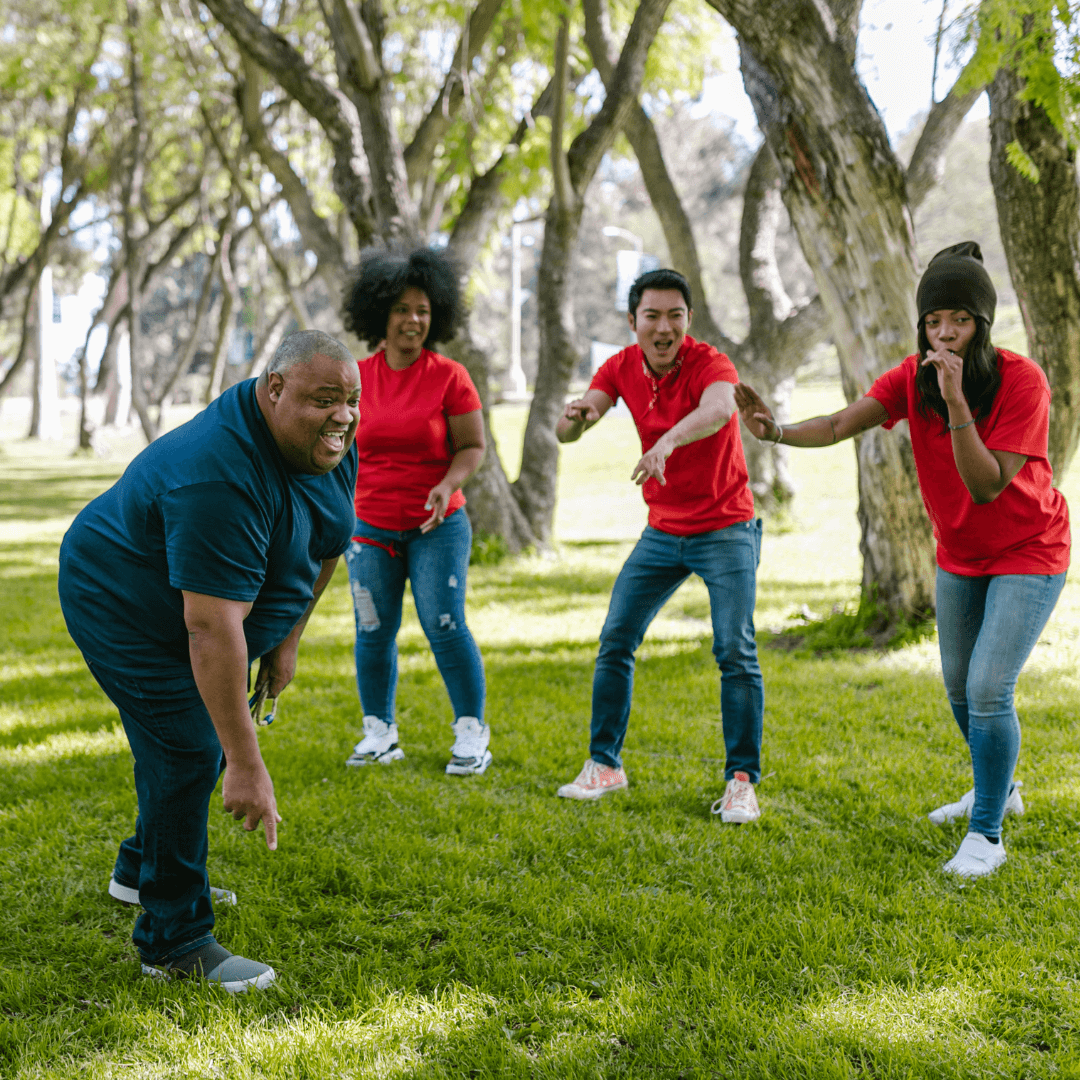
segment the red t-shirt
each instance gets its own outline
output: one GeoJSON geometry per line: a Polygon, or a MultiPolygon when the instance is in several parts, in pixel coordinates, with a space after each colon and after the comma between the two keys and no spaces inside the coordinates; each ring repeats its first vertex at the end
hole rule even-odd
{"type": "MultiPolygon", "coordinates": [[[[665,463],[666,486],[651,478],[643,485],[643,496],[649,508],[649,525],[661,531],[676,535],[692,535],[716,530],[754,518],[754,509],[737,416],[713,435],[676,448],[665,463]]],[[[602,391],[614,401],[624,399],[639,432],[643,452],[647,452],[663,434],[699,406],[704,387],[716,382],[738,383],[737,371],[728,358],[713,347],[686,336],[678,356],[682,365],[658,380],[647,370],[642,349],[635,344],[610,357],[595,374],[589,388],[602,391]]]]}
{"type": "Polygon", "coordinates": [[[886,429],[907,418],[921,491],[937,540],[937,565],[957,575],[1059,574],[1069,566],[1070,534],[1067,503],[1053,484],[1052,468],[1047,460],[1050,390],[1046,376],[1038,365],[1024,357],[999,348],[998,362],[1002,380],[989,415],[977,421],[976,428],[988,449],[1024,454],[1028,459],[1011,482],[990,504],[975,504],[955,465],[950,432],[936,413],[927,418],[919,408],[915,379],[918,357],[913,355],[875,381],[868,394],[881,402],[889,416],[886,429]]]}
{"type": "MultiPolygon", "coordinates": [[[[361,379],[360,421],[356,437],[359,458],[355,503],[357,518],[376,527],[394,530],[418,528],[431,514],[424,506],[430,490],[444,478],[455,453],[447,419],[481,409],[481,400],[465,367],[454,361],[424,348],[417,360],[399,372],[387,366],[384,350],[358,362],[361,379]]],[[[466,501],[460,489],[452,495],[446,514],[459,509],[466,501]]]]}

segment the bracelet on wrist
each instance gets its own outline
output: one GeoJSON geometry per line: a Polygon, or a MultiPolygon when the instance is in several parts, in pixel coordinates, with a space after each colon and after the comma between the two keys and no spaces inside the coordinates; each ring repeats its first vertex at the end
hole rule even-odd
{"type": "Polygon", "coordinates": [[[772,440],[774,445],[779,445],[783,437],[783,430],[782,425],[778,424],[775,420],[771,421],[777,430],[777,436],[775,440],[772,440]]]}
{"type": "Polygon", "coordinates": [[[949,431],[954,431],[963,429],[975,423],[974,418],[966,422],[955,425],[951,423],[947,425],[949,431]]]}

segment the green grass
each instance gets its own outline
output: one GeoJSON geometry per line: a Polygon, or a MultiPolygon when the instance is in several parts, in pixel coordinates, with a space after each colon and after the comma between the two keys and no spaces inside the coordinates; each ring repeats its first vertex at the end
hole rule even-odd
{"type": "MultiPolygon", "coordinates": [[[[470,621],[485,653],[495,762],[485,776],[461,781],[441,774],[451,740],[449,702],[411,610],[401,633],[400,726],[407,759],[389,768],[346,772],[342,762],[358,731],[347,586],[340,571],[305,634],[298,679],[282,698],[279,722],[260,735],[284,819],[276,854],[214,807],[210,819],[211,880],[239,891],[240,906],[220,912],[217,932],[227,946],[275,965],[280,981],[267,993],[233,999],[199,985],[161,985],[141,977],[129,939],[134,915],[104,895],[116,847],[135,817],[131,761],[115,711],[96,687],[64,630],[55,595],[56,546],[74,511],[118,474],[138,439],[117,443],[109,458],[85,460],[13,439],[9,420],[0,460],[0,1077],[28,1078],[827,1077],[1080,1077],[1078,629],[1080,590],[1071,583],[1019,686],[1027,815],[1006,824],[1009,863],[991,879],[963,886],[940,875],[964,828],[931,826],[924,813],[970,786],[970,770],[943,696],[933,640],[898,650],[805,658],[766,646],[804,607],[817,616],[856,598],[859,571],[850,447],[795,457],[801,491],[791,532],[765,538],[757,613],[767,697],[761,823],[725,828],[708,811],[721,789],[723,751],[704,587],[688,581],[657,620],[641,650],[626,761],[632,788],[595,805],[566,804],[552,794],[584,761],[594,646],[614,576],[644,518],[627,475],[636,459],[630,423],[614,416],[564,456],[557,555],[471,569],[470,621]]],[[[835,388],[800,392],[799,414],[830,408],[835,388]]],[[[500,442],[510,448],[521,415],[498,415],[500,442]]]]}

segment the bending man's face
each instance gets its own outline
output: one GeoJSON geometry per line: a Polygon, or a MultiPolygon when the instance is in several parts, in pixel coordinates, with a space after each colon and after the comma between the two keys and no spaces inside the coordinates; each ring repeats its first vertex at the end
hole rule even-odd
{"type": "Polygon", "coordinates": [[[299,471],[315,475],[327,473],[339,463],[353,441],[359,420],[360,377],[357,365],[336,360],[318,352],[309,362],[296,364],[283,374],[271,373],[268,377],[268,392],[272,413],[271,430],[277,446],[288,464],[299,471]]]}

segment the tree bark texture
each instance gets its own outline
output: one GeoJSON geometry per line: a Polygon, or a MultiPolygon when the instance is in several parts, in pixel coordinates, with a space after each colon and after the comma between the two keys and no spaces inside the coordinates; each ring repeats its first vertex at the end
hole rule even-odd
{"type": "MultiPolygon", "coordinates": [[[[914,305],[917,265],[903,173],[893,153],[883,125],[854,70],[853,28],[858,6],[813,2],[710,0],[740,35],[743,77],[760,126],[779,168],[785,204],[815,278],[841,361],[845,393],[850,401],[866,393],[875,378],[900,360],[913,341],[916,322],[914,305]]],[[[857,439],[864,590],[897,615],[917,615],[932,609],[934,574],[932,534],[920,498],[907,432],[874,430],[857,439]]]]}
{"type": "Polygon", "coordinates": [[[1050,418],[1049,459],[1059,484],[1072,460],[1080,437],[1080,204],[1075,153],[1038,104],[1017,98],[1024,85],[1013,69],[1001,68],[991,84],[991,146],[990,173],[996,201],[1001,237],[1025,326],[1031,356],[1046,371],[1053,393],[1050,418]],[[1040,171],[1037,184],[1022,176],[1007,159],[1006,147],[1015,140],[1040,171]]]}

